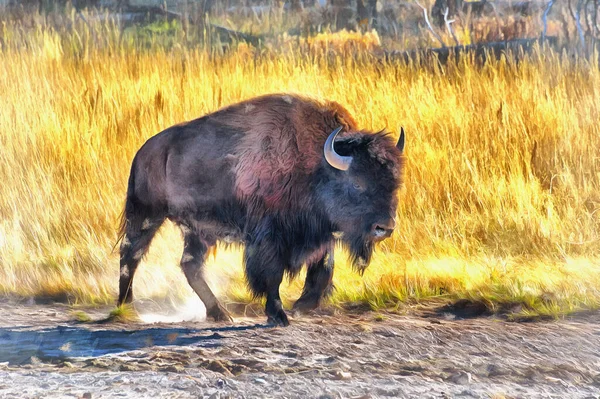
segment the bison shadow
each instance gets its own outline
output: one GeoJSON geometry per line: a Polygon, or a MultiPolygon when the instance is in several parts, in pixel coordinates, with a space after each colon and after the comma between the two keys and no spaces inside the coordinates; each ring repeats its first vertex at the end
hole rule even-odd
{"type": "Polygon", "coordinates": [[[27,327],[20,327],[0,328],[0,363],[7,363],[11,365],[24,365],[34,363],[36,359],[48,363],[55,363],[74,358],[87,358],[133,351],[156,346],[180,346],[219,347],[225,337],[218,332],[237,331],[260,328],[265,328],[266,325],[256,325],[200,329],[180,328],[151,328],[136,330],[92,330],[80,327],[62,326],[34,330],[27,327]]]}

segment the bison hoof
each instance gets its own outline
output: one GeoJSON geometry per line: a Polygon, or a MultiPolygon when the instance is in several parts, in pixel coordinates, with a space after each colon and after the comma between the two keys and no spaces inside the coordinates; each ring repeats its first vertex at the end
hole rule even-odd
{"type": "Polygon", "coordinates": [[[285,327],[289,326],[289,322],[286,313],[282,310],[284,309],[280,309],[273,315],[268,315],[268,318],[267,323],[273,325],[285,327]]]}
{"type": "Polygon", "coordinates": [[[319,305],[319,299],[311,296],[307,297],[302,297],[298,299],[295,303],[293,307],[293,311],[299,313],[308,312],[317,309],[319,305]]]}
{"type": "Polygon", "coordinates": [[[233,320],[229,313],[220,305],[217,305],[209,311],[207,313],[207,317],[211,317],[212,318],[217,322],[233,322],[233,320]]]}

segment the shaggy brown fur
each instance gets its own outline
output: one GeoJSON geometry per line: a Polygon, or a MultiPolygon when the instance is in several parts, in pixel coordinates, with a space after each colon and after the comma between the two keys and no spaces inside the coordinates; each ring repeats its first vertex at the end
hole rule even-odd
{"type": "Polygon", "coordinates": [[[269,208],[276,209],[290,208],[297,205],[289,202],[302,197],[300,192],[305,190],[311,175],[315,172],[323,157],[323,144],[330,132],[341,125],[346,132],[357,130],[356,123],[348,111],[336,102],[311,100],[297,95],[284,94],[275,96],[269,95],[248,100],[216,112],[212,117],[220,123],[245,132],[236,148],[237,164],[235,168],[237,195],[242,198],[260,197],[269,208]]]}

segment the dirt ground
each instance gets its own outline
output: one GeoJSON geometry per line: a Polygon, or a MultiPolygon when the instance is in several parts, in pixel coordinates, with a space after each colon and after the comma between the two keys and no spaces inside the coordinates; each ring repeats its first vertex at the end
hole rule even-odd
{"type": "MultiPolygon", "coordinates": [[[[450,313],[399,315],[370,313],[348,314],[333,311],[293,318],[289,328],[272,328],[264,325],[264,318],[237,318],[234,324],[218,324],[210,322],[156,323],[76,323],[70,307],[63,305],[16,304],[0,302],[0,398],[56,398],[60,397],[99,398],[119,397],[128,398],[249,398],[258,397],[305,398],[491,398],[600,398],[600,313],[592,312],[556,321],[517,323],[486,317],[461,319],[450,313]]],[[[110,308],[86,310],[95,321],[106,317],[110,308]]]]}

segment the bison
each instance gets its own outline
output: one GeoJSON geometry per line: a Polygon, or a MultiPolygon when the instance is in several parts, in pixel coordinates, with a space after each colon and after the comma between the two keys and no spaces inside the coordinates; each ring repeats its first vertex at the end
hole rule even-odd
{"type": "Polygon", "coordinates": [[[314,309],[331,289],[334,264],[333,252],[335,243],[340,242],[349,250],[353,266],[362,272],[370,261],[375,243],[390,236],[395,226],[398,191],[402,183],[404,131],[397,142],[384,132],[373,133],[359,130],[350,113],[336,102],[315,100],[288,94],[271,94],[231,105],[197,119],[170,127],[147,140],[134,157],[129,176],[126,199],[120,231],[120,259],[119,304],[131,302],[134,274],[154,235],[166,218],[182,228],[184,249],[180,265],[190,285],[206,306],[207,315],[217,320],[232,320],[204,280],[203,269],[208,252],[218,243],[243,244],[245,270],[249,288],[256,297],[266,296],[266,313],[269,323],[284,326],[290,324],[280,301],[279,287],[285,273],[293,277],[306,265],[307,273],[303,293],[294,306],[294,310],[303,311],[314,309]]]}

